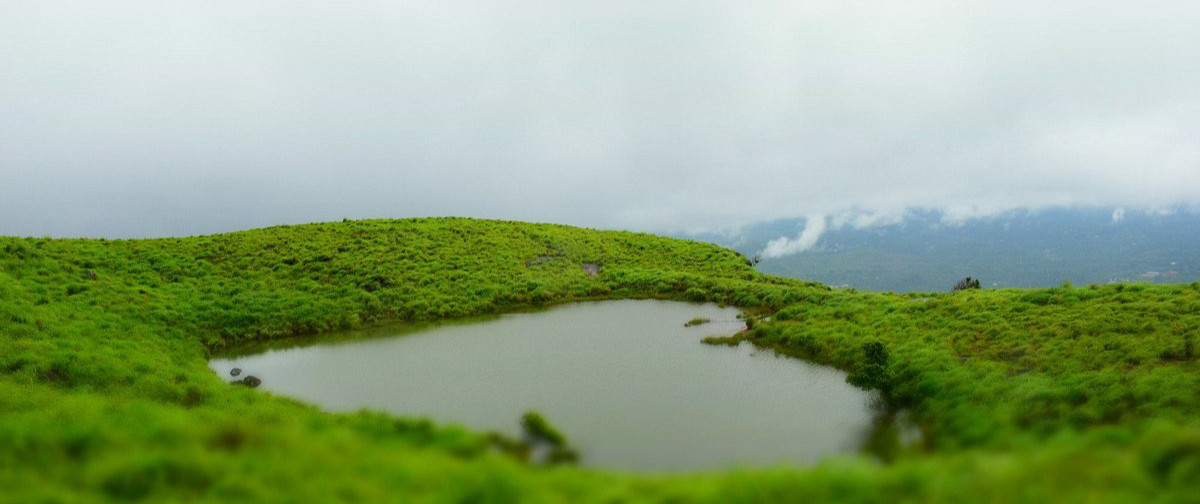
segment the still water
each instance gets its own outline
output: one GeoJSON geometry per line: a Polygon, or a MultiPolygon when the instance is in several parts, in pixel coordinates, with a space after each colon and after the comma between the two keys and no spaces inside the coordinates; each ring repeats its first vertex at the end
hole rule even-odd
{"type": "Polygon", "coordinates": [[[369,408],[519,435],[518,419],[527,410],[537,410],[564,433],[581,454],[584,466],[643,471],[680,471],[789,463],[802,464],[858,449],[875,418],[869,395],[846,384],[842,371],[760,351],[747,343],[734,347],[701,344],[704,336],[731,335],[744,328],[738,310],[714,305],[647,300],[627,300],[571,304],[536,312],[511,314],[475,321],[422,326],[399,326],[320,339],[321,343],[211,360],[210,366],[226,379],[234,366],[262,379],[262,389],[308,401],[335,412],[369,408]],[[685,328],[683,324],[696,317],[712,319],[710,323],[685,328]]]}

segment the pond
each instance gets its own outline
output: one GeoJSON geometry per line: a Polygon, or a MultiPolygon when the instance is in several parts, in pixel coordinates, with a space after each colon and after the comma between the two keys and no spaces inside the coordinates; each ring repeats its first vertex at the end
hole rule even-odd
{"type": "Polygon", "coordinates": [[[833,455],[857,452],[876,418],[870,395],[845,383],[844,372],[757,349],[747,343],[734,347],[702,344],[704,336],[729,336],[744,328],[736,309],[713,305],[649,300],[624,300],[568,304],[536,312],[516,313],[474,321],[388,327],[320,338],[316,343],[213,359],[209,366],[228,380],[233,367],[262,379],[262,389],[308,401],[333,412],[369,408],[519,436],[518,420],[525,411],[536,410],[563,432],[581,454],[581,465],[635,471],[681,471],[781,464],[808,464],[833,455]],[[709,323],[684,327],[694,318],[711,319],[709,323]]]}

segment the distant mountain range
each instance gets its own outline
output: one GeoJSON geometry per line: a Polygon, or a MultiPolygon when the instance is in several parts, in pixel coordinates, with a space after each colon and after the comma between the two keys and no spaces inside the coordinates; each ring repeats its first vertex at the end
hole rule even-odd
{"type": "MultiPolygon", "coordinates": [[[[829,226],[808,250],[780,257],[763,257],[757,268],[766,273],[814,280],[837,286],[890,291],[946,291],[960,278],[970,276],[980,279],[984,287],[1038,287],[1059,285],[1066,281],[1079,285],[1128,281],[1163,283],[1188,283],[1200,280],[1200,214],[1183,210],[1167,213],[1150,213],[1111,209],[1055,209],[1036,211],[1015,211],[958,223],[949,222],[937,211],[909,212],[901,221],[867,227],[829,226]]],[[[759,223],[731,235],[707,234],[682,236],[728,246],[750,257],[760,255],[770,241],[784,237],[795,239],[806,226],[805,218],[759,223]]]]}

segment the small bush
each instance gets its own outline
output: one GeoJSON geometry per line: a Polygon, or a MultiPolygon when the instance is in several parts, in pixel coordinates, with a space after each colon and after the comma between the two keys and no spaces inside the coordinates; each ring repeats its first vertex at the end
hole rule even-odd
{"type": "Polygon", "coordinates": [[[980,289],[980,280],[968,276],[957,282],[952,288],[951,292],[970,289],[980,289]]]}
{"type": "Polygon", "coordinates": [[[889,393],[892,387],[893,376],[889,367],[890,356],[885,346],[882,342],[875,341],[862,344],[863,357],[855,367],[852,373],[847,376],[846,381],[855,386],[867,390],[879,390],[885,394],[889,393]]]}
{"type": "Polygon", "coordinates": [[[548,465],[571,464],[577,463],[580,457],[577,451],[569,446],[565,437],[562,433],[548,423],[540,413],[531,411],[524,414],[521,420],[522,427],[525,433],[523,444],[526,457],[530,453],[537,453],[541,450],[535,449],[539,446],[548,448],[540,462],[548,465]]]}
{"type": "Polygon", "coordinates": [[[541,414],[535,411],[531,411],[524,414],[521,420],[521,425],[528,440],[533,443],[544,442],[558,448],[566,446],[566,439],[558,430],[549,424],[541,414]]]}

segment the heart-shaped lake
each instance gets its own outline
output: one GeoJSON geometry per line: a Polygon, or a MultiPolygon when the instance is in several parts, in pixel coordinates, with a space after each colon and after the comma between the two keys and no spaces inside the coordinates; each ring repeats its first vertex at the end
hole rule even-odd
{"type": "Polygon", "coordinates": [[[583,465],[628,470],[677,471],[793,463],[802,464],[858,450],[875,417],[870,395],[845,383],[844,372],[756,349],[747,343],[734,347],[704,345],[702,337],[732,335],[745,327],[736,309],[713,305],[649,300],[625,300],[568,304],[540,311],[440,324],[397,326],[323,337],[310,344],[213,359],[210,367],[226,378],[235,367],[262,380],[262,388],[339,411],[369,408],[518,435],[520,415],[533,409],[540,412],[565,434],[581,455],[583,465]],[[710,319],[708,323],[685,325],[694,319],[710,319]]]}

